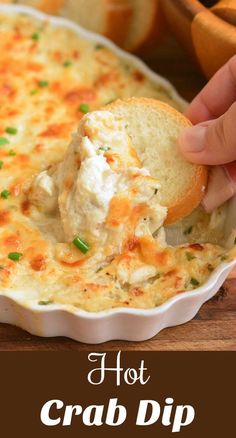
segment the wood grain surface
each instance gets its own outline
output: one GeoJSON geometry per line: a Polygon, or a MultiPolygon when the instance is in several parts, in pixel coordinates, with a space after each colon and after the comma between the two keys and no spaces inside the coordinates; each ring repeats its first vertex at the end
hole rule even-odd
{"type": "MultiPolygon", "coordinates": [[[[145,342],[137,343],[122,342],[118,341],[94,346],[81,344],[66,338],[41,338],[32,336],[20,329],[6,324],[0,324],[0,351],[25,351],[36,350],[58,351],[71,350],[84,351],[94,350],[98,351],[123,350],[149,350],[154,351],[167,350],[171,351],[176,350],[232,350],[236,351],[236,279],[231,279],[226,282],[224,286],[215,297],[203,306],[195,319],[188,323],[177,327],[166,329],[150,340],[145,342]]],[[[196,67],[177,44],[170,37],[162,47],[146,56],[145,60],[150,67],[170,80],[176,87],[182,96],[190,101],[205,84],[205,79],[196,67]]]]}

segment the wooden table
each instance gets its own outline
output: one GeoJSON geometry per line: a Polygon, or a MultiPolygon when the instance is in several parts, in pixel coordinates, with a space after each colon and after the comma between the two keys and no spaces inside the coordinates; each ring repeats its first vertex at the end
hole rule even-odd
{"type": "MultiPolygon", "coordinates": [[[[184,325],[164,330],[151,340],[141,343],[115,342],[111,342],[97,346],[89,346],[75,342],[65,338],[40,338],[32,336],[20,329],[6,324],[0,324],[0,350],[4,351],[23,350],[42,350],[53,351],[76,350],[93,350],[97,351],[106,350],[150,350],[154,351],[161,350],[236,350],[236,280],[228,280],[217,296],[204,305],[194,320],[184,325]]],[[[202,75],[176,43],[170,39],[156,52],[149,53],[144,60],[149,64],[152,69],[160,73],[171,81],[185,98],[190,101],[204,85],[205,81],[202,75]]]]}

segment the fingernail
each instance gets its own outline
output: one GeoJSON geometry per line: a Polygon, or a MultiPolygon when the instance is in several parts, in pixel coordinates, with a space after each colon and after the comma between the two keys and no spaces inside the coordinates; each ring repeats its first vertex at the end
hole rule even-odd
{"type": "Polygon", "coordinates": [[[181,149],[185,152],[194,152],[198,153],[203,151],[205,147],[205,139],[207,128],[204,126],[200,125],[185,129],[182,133],[180,137],[179,142],[181,149]]]}

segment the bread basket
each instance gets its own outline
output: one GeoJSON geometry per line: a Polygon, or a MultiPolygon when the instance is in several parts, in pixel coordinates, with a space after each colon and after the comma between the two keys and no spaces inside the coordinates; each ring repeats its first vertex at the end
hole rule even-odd
{"type": "Polygon", "coordinates": [[[217,1],[207,0],[201,2],[197,0],[160,0],[169,27],[181,43],[193,56],[200,66],[206,76],[209,78],[225,63],[236,53],[236,0],[221,0],[217,1]],[[203,4],[211,6],[210,8],[203,4]]]}

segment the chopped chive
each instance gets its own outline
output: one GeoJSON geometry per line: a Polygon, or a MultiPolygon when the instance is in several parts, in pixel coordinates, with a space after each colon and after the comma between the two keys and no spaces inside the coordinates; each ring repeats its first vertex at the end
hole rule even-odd
{"type": "Polygon", "coordinates": [[[72,65],[72,61],[70,60],[66,60],[63,62],[63,66],[66,67],[70,67],[72,65]]]}
{"type": "Polygon", "coordinates": [[[17,133],[17,129],[13,127],[7,127],[5,130],[5,132],[11,135],[16,135],[17,133]]]}
{"type": "Polygon", "coordinates": [[[0,161],[0,169],[2,169],[4,164],[4,163],[1,159],[0,161]]]}
{"type": "Polygon", "coordinates": [[[1,193],[1,198],[5,199],[9,199],[8,198],[10,195],[11,194],[10,191],[6,190],[3,190],[1,193]]]}
{"type": "Polygon", "coordinates": [[[73,241],[73,244],[84,254],[86,254],[89,250],[90,249],[88,244],[82,240],[78,235],[73,241]]]}
{"type": "Polygon", "coordinates": [[[9,144],[9,140],[8,139],[4,137],[0,137],[0,146],[5,146],[3,145],[9,144]]]}
{"type": "Polygon", "coordinates": [[[18,262],[23,255],[24,254],[16,252],[12,252],[8,254],[8,257],[10,260],[18,262]]]}
{"type": "Polygon", "coordinates": [[[32,91],[31,89],[30,95],[32,95],[32,96],[38,93],[38,90],[37,89],[33,89],[32,91]]]}
{"type": "Polygon", "coordinates": [[[101,44],[96,44],[95,46],[95,50],[100,50],[104,48],[105,47],[101,44]]]}
{"type": "Polygon", "coordinates": [[[191,278],[190,282],[191,284],[192,285],[196,287],[200,285],[198,284],[200,284],[198,280],[194,278],[191,278]]]}
{"type": "Polygon", "coordinates": [[[184,235],[188,235],[191,234],[192,230],[193,230],[193,226],[189,226],[184,232],[184,235]]]}
{"type": "Polygon", "coordinates": [[[8,155],[11,156],[16,156],[16,152],[15,151],[11,149],[10,151],[9,149],[8,155]]]}
{"type": "Polygon", "coordinates": [[[32,40],[37,41],[39,40],[39,34],[36,32],[31,35],[32,40]]]}
{"type": "Polygon", "coordinates": [[[192,252],[187,252],[186,255],[188,261],[190,261],[196,259],[196,256],[191,253],[192,252]]]}
{"type": "Polygon", "coordinates": [[[48,86],[49,84],[50,83],[46,80],[40,80],[38,83],[39,87],[43,88],[48,86]]]}
{"type": "Polygon", "coordinates": [[[40,305],[46,305],[51,304],[54,302],[51,300],[42,300],[37,303],[40,305]]]}
{"type": "Polygon", "coordinates": [[[105,102],[105,105],[107,105],[112,103],[117,99],[113,98],[115,99],[111,99],[105,102]]]}
{"type": "Polygon", "coordinates": [[[109,147],[99,147],[99,150],[107,152],[105,151],[108,151],[112,149],[109,147]]]}
{"type": "Polygon", "coordinates": [[[80,111],[86,114],[87,113],[89,112],[90,108],[88,104],[86,103],[82,103],[79,107],[79,111],[80,111]]]}
{"type": "Polygon", "coordinates": [[[226,261],[227,260],[229,256],[225,254],[226,255],[222,255],[220,259],[222,260],[220,261],[226,261]]]}
{"type": "Polygon", "coordinates": [[[132,68],[131,65],[128,64],[122,61],[121,60],[121,64],[120,62],[121,66],[125,69],[124,70],[128,71],[132,68]]]}

